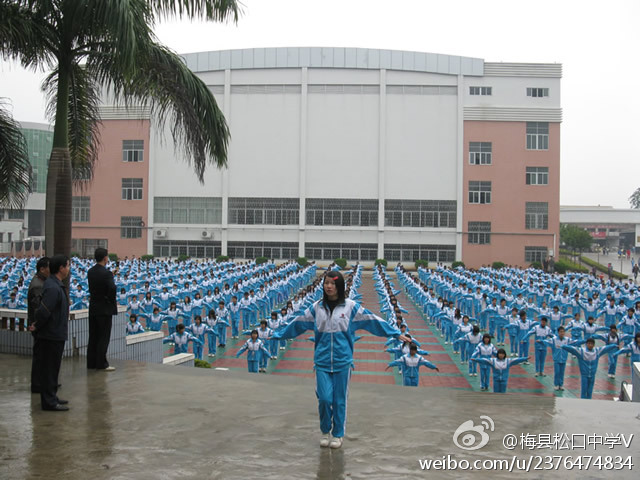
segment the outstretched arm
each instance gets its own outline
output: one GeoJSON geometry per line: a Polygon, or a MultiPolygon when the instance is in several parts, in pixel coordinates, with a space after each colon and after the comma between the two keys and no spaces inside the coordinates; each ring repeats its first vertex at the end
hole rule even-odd
{"type": "Polygon", "coordinates": [[[434,364],[422,358],[421,358],[418,365],[422,365],[426,367],[437,371],[438,373],[439,371],[438,367],[434,364]]]}
{"type": "Polygon", "coordinates": [[[395,326],[391,326],[388,322],[377,316],[368,310],[357,304],[352,311],[351,316],[351,329],[354,331],[363,329],[374,335],[385,337],[392,337],[397,338],[401,336],[400,331],[395,326]]]}
{"type": "Polygon", "coordinates": [[[273,334],[272,339],[287,339],[296,337],[302,334],[308,330],[313,330],[315,326],[315,311],[313,305],[305,311],[302,315],[295,318],[287,325],[284,327],[279,329],[273,334]]]}

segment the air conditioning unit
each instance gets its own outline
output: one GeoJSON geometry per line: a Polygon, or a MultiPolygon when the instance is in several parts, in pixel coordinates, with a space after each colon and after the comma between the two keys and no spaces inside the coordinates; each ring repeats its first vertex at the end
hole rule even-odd
{"type": "Polygon", "coordinates": [[[213,237],[213,234],[210,232],[205,230],[201,232],[201,238],[205,239],[209,239],[213,237]]]}
{"type": "Polygon", "coordinates": [[[155,238],[166,238],[167,234],[167,230],[165,229],[158,229],[156,230],[155,231],[155,238]]]}

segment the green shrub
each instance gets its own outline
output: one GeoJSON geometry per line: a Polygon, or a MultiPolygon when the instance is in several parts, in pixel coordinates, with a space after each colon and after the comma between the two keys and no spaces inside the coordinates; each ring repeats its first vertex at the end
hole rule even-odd
{"type": "Polygon", "coordinates": [[[538,269],[542,269],[543,267],[543,266],[540,262],[536,261],[535,261],[530,264],[530,268],[538,269]]]}
{"type": "Polygon", "coordinates": [[[342,269],[346,268],[347,264],[347,260],[343,258],[338,258],[333,261],[342,269]]]}
{"type": "Polygon", "coordinates": [[[505,265],[503,262],[499,261],[494,261],[492,264],[492,268],[498,270],[505,267],[505,265]]]}
{"type": "Polygon", "coordinates": [[[464,262],[460,261],[454,261],[451,266],[454,270],[455,269],[458,267],[466,268],[464,262]]]}
{"type": "Polygon", "coordinates": [[[423,259],[420,259],[416,261],[415,264],[416,269],[423,268],[428,268],[428,261],[423,259]]]}
{"type": "Polygon", "coordinates": [[[588,269],[580,265],[573,262],[569,259],[564,257],[562,257],[555,262],[555,268],[556,272],[563,274],[569,272],[588,273],[588,269]]]}
{"type": "Polygon", "coordinates": [[[184,262],[190,259],[189,255],[182,254],[178,256],[177,259],[178,262],[184,262]]]}
{"type": "Polygon", "coordinates": [[[141,260],[146,261],[152,260],[154,259],[154,255],[152,254],[146,254],[141,256],[141,260]]]}
{"type": "Polygon", "coordinates": [[[388,264],[388,263],[386,259],[376,259],[375,261],[375,265],[383,265],[385,268],[388,264]]]}
{"type": "Polygon", "coordinates": [[[198,368],[211,368],[211,364],[205,360],[195,359],[194,362],[194,366],[198,368]]]}
{"type": "Polygon", "coordinates": [[[306,257],[298,257],[297,259],[296,257],[296,262],[301,266],[306,266],[308,263],[308,261],[306,257]]]}
{"type": "Polygon", "coordinates": [[[229,261],[229,257],[226,255],[218,255],[220,256],[216,257],[216,262],[221,263],[229,261]]]}
{"type": "Polygon", "coordinates": [[[261,256],[262,257],[258,257],[255,259],[255,263],[259,265],[260,264],[262,264],[268,262],[268,261],[267,257],[261,256]]]}
{"type": "MultiPolygon", "coordinates": [[[[593,260],[587,257],[579,256],[580,260],[584,263],[592,267],[594,267],[599,271],[608,274],[608,267],[593,260]]],[[[613,271],[612,276],[617,279],[623,280],[628,278],[628,276],[617,271],[613,271]]]]}
{"type": "Polygon", "coordinates": [[[117,262],[119,259],[117,254],[115,253],[109,253],[108,256],[110,261],[117,262]]]}
{"type": "Polygon", "coordinates": [[[71,252],[70,255],[71,258],[75,257],[80,258],[81,256],[79,252],[71,252]]]}

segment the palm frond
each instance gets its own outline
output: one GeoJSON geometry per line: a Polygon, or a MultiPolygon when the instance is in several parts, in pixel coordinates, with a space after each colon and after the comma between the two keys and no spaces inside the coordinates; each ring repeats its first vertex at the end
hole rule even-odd
{"type": "MultiPolygon", "coordinates": [[[[8,0],[0,0],[0,58],[20,61],[21,65],[27,68],[35,68],[52,63],[52,31],[44,20],[44,14],[41,9],[36,8],[35,2],[20,2],[8,0]]],[[[51,2],[37,2],[45,5],[51,2]]]]}
{"type": "Polygon", "coordinates": [[[21,208],[26,201],[28,195],[31,191],[31,177],[32,169],[30,163],[26,142],[20,130],[20,126],[9,113],[4,104],[0,101],[0,177],[2,181],[0,185],[0,205],[12,208],[21,208]]]}
{"type": "Polygon", "coordinates": [[[138,67],[131,77],[127,78],[118,72],[106,56],[94,58],[90,66],[100,72],[96,76],[108,84],[115,94],[116,100],[128,105],[135,104],[150,108],[152,117],[162,130],[168,121],[174,142],[183,150],[187,159],[193,166],[198,178],[202,183],[207,165],[211,164],[220,167],[226,166],[229,131],[225,118],[218,106],[213,95],[204,82],[191,71],[177,54],[158,44],[150,44],[143,55],[138,56],[138,67]]]}
{"type": "MultiPolygon", "coordinates": [[[[70,82],[68,112],[68,122],[69,148],[74,180],[90,180],[93,175],[94,164],[97,160],[100,143],[99,131],[100,123],[99,114],[100,96],[97,83],[90,70],[81,65],[73,64],[70,70],[70,82]]],[[[43,88],[47,97],[47,115],[53,123],[56,114],[57,96],[57,84],[58,72],[56,68],[43,82],[43,88]]],[[[84,181],[78,185],[85,185],[84,181]]]]}
{"type": "Polygon", "coordinates": [[[241,13],[242,15],[241,3],[236,0],[150,0],[153,10],[161,17],[168,18],[172,17],[209,20],[218,22],[231,21],[236,24],[241,13]]]}

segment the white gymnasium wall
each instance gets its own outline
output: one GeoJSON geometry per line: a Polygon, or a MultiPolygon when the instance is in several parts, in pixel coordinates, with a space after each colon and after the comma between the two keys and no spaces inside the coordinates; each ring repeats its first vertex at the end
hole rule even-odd
{"type": "Polygon", "coordinates": [[[511,107],[534,107],[556,108],[560,106],[560,78],[498,77],[464,77],[464,105],[468,107],[472,106],[511,107]],[[527,97],[526,92],[527,87],[542,88],[549,88],[549,97],[527,97]],[[476,95],[470,95],[470,86],[492,86],[492,95],[488,96],[476,95]]]}
{"type": "Polygon", "coordinates": [[[328,197],[341,198],[377,198],[378,166],[379,94],[333,94],[319,93],[308,95],[307,163],[306,194],[308,198],[328,197]]]}
{"type": "Polygon", "coordinates": [[[387,136],[385,194],[386,198],[399,199],[456,200],[457,186],[456,182],[457,162],[456,156],[457,134],[457,95],[411,95],[389,94],[387,98],[387,117],[386,126],[387,136]]]}
{"type": "Polygon", "coordinates": [[[300,94],[292,93],[258,94],[232,94],[231,96],[231,111],[227,119],[230,125],[231,139],[229,150],[229,197],[299,197],[300,113],[300,94]]]}

